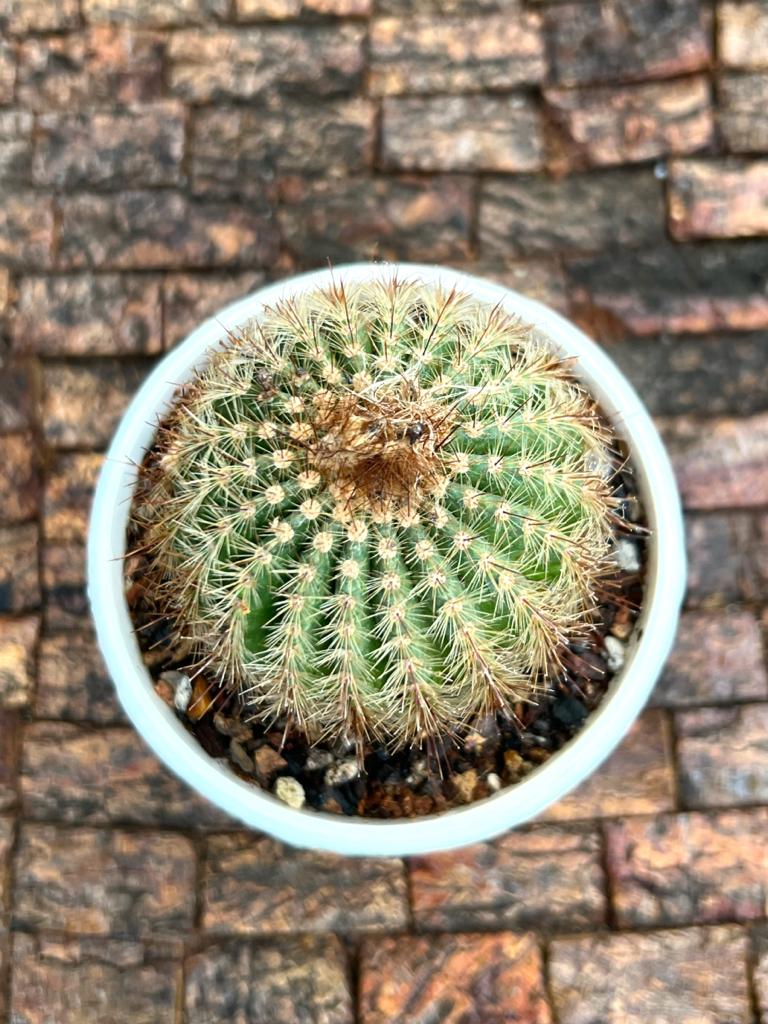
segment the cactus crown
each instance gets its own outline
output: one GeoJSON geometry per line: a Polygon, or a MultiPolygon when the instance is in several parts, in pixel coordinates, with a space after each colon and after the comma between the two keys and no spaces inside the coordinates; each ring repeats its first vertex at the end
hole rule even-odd
{"type": "Polygon", "coordinates": [[[259,715],[288,723],[314,739],[379,739],[393,748],[454,731],[471,718],[531,698],[557,670],[564,644],[587,637],[610,550],[614,501],[599,468],[609,464],[609,437],[590,396],[578,385],[538,331],[468,296],[406,280],[382,280],[314,291],[267,309],[213,358],[182,395],[160,432],[136,518],[143,530],[160,591],[181,639],[193,642],[207,671],[238,691],[259,715]]]}

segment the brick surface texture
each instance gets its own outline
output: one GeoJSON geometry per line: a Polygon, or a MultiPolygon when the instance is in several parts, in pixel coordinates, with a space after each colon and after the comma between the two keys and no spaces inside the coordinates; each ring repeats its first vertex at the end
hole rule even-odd
{"type": "Polygon", "coordinates": [[[272,932],[290,932],[296,930],[296,921],[302,921],[301,931],[372,931],[397,930],[405,925],[405,873],[402,863],[396,860],[350,859],[332,855],[292,850],[271,839],[254,840],[252,835],[211,836],[207,844],[205,877],[203,884],[203,929],[213,933],[255,935],[272,932]]]}
{"type": "Polygon", "coordinates": [[[0,1024],[507,1024],[768,1024],[768,2],[762,0],[17,0],[0,0],[0,1024]],[[689,585],[676,645],[648,706],[598,771],[527,826],[453,852],[404,859],[352,859],[288,848],[229,819],[186,787],[143,745],[119,706],[89,621],[84,557],[91,495],[109,440],[130,398],[160,357],[221,308],[262,285],[301,270],[365,259],[444,263],[500,282],[562,312],[603,345],[640,392],[668,444],[685,507],[689,585]]]}

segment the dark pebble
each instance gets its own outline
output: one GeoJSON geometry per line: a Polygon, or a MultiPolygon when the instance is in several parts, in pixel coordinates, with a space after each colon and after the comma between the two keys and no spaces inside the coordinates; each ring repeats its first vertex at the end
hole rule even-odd
{"type": "MultiPolygon", "coordinates": [[[[228,756],[229,740],[221,735],[215,728],[212,723],[204,718],[192,725],[191,729],[203,748],[211,757],[222,758],[228,756]]],[[[182,719],[189,728],[190,726],[188,720],[182,719]]]]}
{"type": "Polygon", "coordinates": [[[357,815],[359,802],[363,795],[357,797],[354,784],[344,784],[344,785],[325,790],[325,798],[334,798],[341,808],[344,814],[351,816],[357,815]]]}
{"type": "Polygon", "coordinates": [[[575,727],[581,724],[586,718],[588,714],[588,710],[581,701],[573,697],[561,697],[555,701],[552,707],[552,714],[555,719],[562,724],[569,727],[575,727]]]}

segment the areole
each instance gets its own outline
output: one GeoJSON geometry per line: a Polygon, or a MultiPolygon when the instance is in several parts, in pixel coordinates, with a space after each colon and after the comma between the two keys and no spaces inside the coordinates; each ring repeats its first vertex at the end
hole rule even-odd
{"type": "Polygon", "coordinates": [[[310,273],[266,287],[233,304],[203,324],[157,366],[134,398],[114,437],[96,489],[88,539],[88,591],[100,647],[127,714],[152,749],[182,779],[235,818],[291,844],[353,855],[404,855],[446,849],[485,839],[533,818],[583,780],[615,748],[645,703],[672,646],[685,584],[684,537],[679,497],[669,461],[658,435],[638,396],[607,355],[576,327],[548,308],[501,286],[451,269],[409,264],[358,264],[310,273]],[[395,269],[402,276],[459,288],[486,302],[496,304],[545,331],[560,354],[576,357],[574,372],[590,389],[632,453],[639,489],[653,534],[648,547],[648,571],[644,604],[630,644],[624,667],[614,679],[606,698],[578,736],[525,780],[482,801],[438,815],[409,820],[383,821],[340,817],[311,810],[293,810],[263,790],[235,776],[225,763],[210,758],[166,705],[155,694],[135,638],[124,594],[122,561],[125,551],[125,533],[138,466],[152,442],[157,422],[172,403],[178,386],[186,382],[227,334],[265,307],[288,295],[330,284],[331,280],[360,281],[392,274],[395,269]]]}

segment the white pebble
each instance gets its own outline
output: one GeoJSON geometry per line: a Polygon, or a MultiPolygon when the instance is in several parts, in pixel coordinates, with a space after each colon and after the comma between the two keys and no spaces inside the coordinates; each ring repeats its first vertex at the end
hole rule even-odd
{"type": "Polygon", "coordinates": [[[310,771],[322,769],[326,768],[333,763],[334,759],[333,754],[329,751],[321,749],[316,749],[310,751],[305,763],[306,770],[310,771]]]}
{"type": "Polygon", "coordinates": [[[276,780],[273,791],[276,797],[293,809],[299,809],[304,806],[306,799],[305,792],[300,782],[294,778],[287,776],[281,776],[276,780]]]}
{"type": "Polygon", "coordinates": [[[489,789],[494,792],[499,791],[502,787],[502,782],[499,776],[495,773],[489,773],[486,780],[489,789]]]}
{"type": "Polygon", "coordinates": [[[160,678],[171,685],[174,690],[174,706],[176,710],[183,714],[187,712],[192,696],[193,690],[192,683],[189,677],[183,673],[173,670],[162,672],[160,678]]]}
{"type": "Polygon", "coordinates": [[[359,776],[360,772],[360,767],[356,759],[350,759],[338,763],[327,769],[324,776],[324,781],[326,786],[331,787],[337,786],[351,781],[359,776]]]}
{"type": "Polygon", "coordinates": [[[406,777],[406,782],[412,786],[416,786],[423,782],[427,774],[427,762],[423,759],[419,759],[412,764],[411,768],[406,777]]]}
{"type": "Polygon", "coordinates": [[[636,544],[630,540],[625,538],[621,538],[616,542],[615,555],[615,560],[620,569],[626,572],[631,573],[639,572],[641,568],[641,564],[636,544]]]}
{"type": "Polygon", "coordinates": [[[606,662],[610,670],[617,672],[623,667],[625,661],[626,651],[624,643],[615,636],[607,635],[604,642],[606,657],[606,662]]]}

